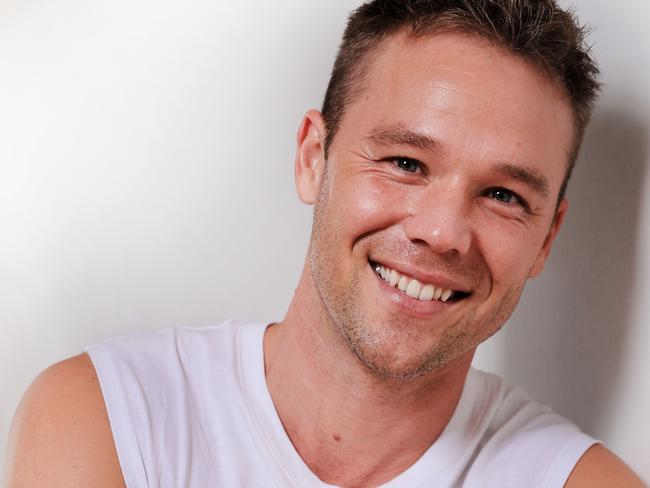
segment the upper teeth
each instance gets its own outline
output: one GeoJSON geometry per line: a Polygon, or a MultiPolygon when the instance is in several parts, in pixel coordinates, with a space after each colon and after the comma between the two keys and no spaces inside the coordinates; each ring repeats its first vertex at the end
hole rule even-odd
{"type": "Polygon", "coordinates": [[[454,294],[453,290],[436,287],[430,284],[424,284],[417,280],[397,272],[389,268],[376,264],[375,270],[389,285],[395,287],[404,292],[409,296],[423,301],[440,300],[445,302],[454,294]]]}

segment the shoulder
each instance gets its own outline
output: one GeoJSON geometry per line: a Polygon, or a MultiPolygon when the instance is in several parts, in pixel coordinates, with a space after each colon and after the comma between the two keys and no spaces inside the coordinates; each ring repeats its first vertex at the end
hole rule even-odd
{"type": "Polygon", "coordinates": [[[101,391],[93,365],[87,354],[82,354],[52,365],[40,374],[27,389],[16,411],[10,434],[8,456],[7,486],[54,487],[68,487],[81,486],[110,487],[125,486],[123,480],[101,391]]]}
{"type": "Polygon", "coordinates": [[[547,406],[534,401],[524,390],[508,386],[497,376],[485,373],[473,374],[484,385],[476,402],[485,411],[486,423],[478,445],[478,450],[467,477],[468,486],[563,486],[577,461],[596,441],[581,431],[576,425],[554,412],[547,406]]]}
{"type": "Polygon", "coordinates": [[[230,320],[217,325],[200,327],[178,326],[146,331],[133,332],[126,335],[115,336],[93,345],[86,347],[85,351],[89,354],[96,368],[98,364],[107,361],[131,366],[164,367],[173,363],[175,358],[181,361],[214,356],[215,349],[222,353],[227,353],[232,350],[237,338],[238,333],[248,324],[230,320]]]}
{"type": "Polygon", "coordinates": [[[597,488],[616,487],[643,488],[645,485],[627,465],[618,457],[602,445],[596,444],[586,451],[582,457],[578,462],[570,475],[565,485],[566,488],[597,488]]]}
{"type": "Polygon", "coordinates": [[[177,386],[204,380],[205,376],[228,367],[238,353],[237,339],[240,329],[237,323],[230,321],[215,326],[199,327],[178,326],[155,330],[143,331],[112,337],[96,344],[86,347],[85,351],[91,359],[105,398],[109,414],[113,421],[113,412],[122,411],[141,414],[142,419],[152,413],[150,409],[152,404],[159,405],[162,397],[171,398],[180,398],[187,392],[177,386]]]}

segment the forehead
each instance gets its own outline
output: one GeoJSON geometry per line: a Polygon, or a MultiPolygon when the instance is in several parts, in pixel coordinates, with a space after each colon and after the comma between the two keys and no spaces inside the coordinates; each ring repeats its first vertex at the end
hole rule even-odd
{"type": "Polygon", "coordinates": [[[417,39],[400,34],[387,38],[370,57],[359,95],[347,108],[339,129],[342,137],[358,137],[372,132],[377,126],[397,125],[429,135],[441,141],[444,151],[456,156],[507,159],[518,157],[544,164],[559,163],[564,170],[573,139],[573,118],[570,105],[561,89],[542,74],[540,70],[521,58],[485,40],[454,31],[417,39]]]}

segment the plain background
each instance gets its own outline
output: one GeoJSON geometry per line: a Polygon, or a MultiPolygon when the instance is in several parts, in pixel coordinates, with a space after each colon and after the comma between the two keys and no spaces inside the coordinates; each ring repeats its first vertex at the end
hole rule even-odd
{"type": "MultiPolygon", "coordinates": [[[[282,319],[298,279],[310,231],[311,209],[298,203],[293,186],[294,134],[305,110],[319,106],[346,16],[359,2],[167,0],[0,0],[0,445],[4,445],[12,414],[25,387],[44,367],[109,336],[179,324],[208,325],[233,317],[272,321],[282,319]]],[[[650,340],[650,175],[648,170],[650,119],[650,43],[645,30],[650,21],[648,0],[574,0],[580,19],[594,27],[590,40],[603,72],[604,88],[569,193],[571,209],[545,274],[530,283],[519,308],[504,330],[479,350],[475,365],[501,373],[508,381],[520,385],[605,442],[649,482],[650,340]]]]}

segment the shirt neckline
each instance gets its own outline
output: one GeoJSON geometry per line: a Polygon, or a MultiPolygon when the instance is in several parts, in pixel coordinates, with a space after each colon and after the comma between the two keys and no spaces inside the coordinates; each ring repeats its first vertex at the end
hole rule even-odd
{"type": "MultiPolygon", "coordinates": [[[[263,344],[264,334],[270,323],[257,323],[243,325],[239,330],[238,351],[238,366],[244,396],[256,430],[268,453],[285,478],[280,482],[297,487],[337,488],[322,481],[310,470],[293,445],[285,431],[274,404],[266,383],[263,344]]],[[[449,422],[433,445],[412,465],[396,477],[382,485],[381,488],[391,488],[421,486],[435,478],[436,486],[451,486],[460,475],[465,463],[461,461],[466,453],[469,439],[478,436],[484,422],[476,418],[479,411],[476,406],[483,402],[476,400],[485,396],[485,388],[474,370],[470,368],[459,402],[449,422]]]]}

